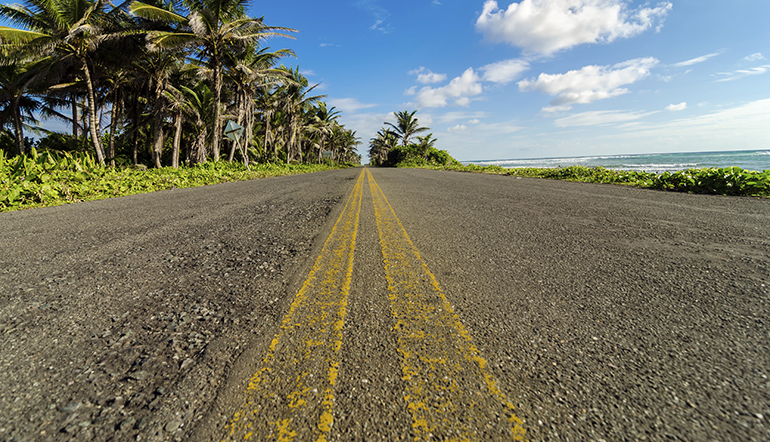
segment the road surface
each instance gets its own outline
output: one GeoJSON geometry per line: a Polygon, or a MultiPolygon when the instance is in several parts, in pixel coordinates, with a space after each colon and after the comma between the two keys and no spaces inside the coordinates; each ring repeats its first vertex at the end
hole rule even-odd
{"type": "Polygon", "coordinates": [[[166,192],[0,215],[0,440],[379,440],[768,440],[770,413],[770,200],[668,193],[622,187],[436,171],[360,168],[166,192]]]}

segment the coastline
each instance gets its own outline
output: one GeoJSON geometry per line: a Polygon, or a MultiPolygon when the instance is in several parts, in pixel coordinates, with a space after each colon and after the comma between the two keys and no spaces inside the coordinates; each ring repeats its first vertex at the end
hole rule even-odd
{"type": "Polygon", "coordinates": [[[462,161],[463,165],[498,166],[505,168],[554,168],[574,166],[599,167],[615,170],[638,171],[659,173],[668,172],[675,172],[689,169],[739,167],[746,170],[759,171],[770,170],[770,150],[743,150],[736,151],[690,152],[668,153],[634,154],[578,156],[574,157],[539,158],[475,160],[462,161]]]}

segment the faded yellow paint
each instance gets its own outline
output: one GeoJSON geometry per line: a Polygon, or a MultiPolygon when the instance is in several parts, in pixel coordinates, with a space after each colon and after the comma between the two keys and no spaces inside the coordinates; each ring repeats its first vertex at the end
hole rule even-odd
{"type": "Polygon", "coordinates": [[[382,251],[391,309],[395,324],[392,331],[397,337],[405,391],[403,397],[413,418],[411,431],[415,440],[479,441],[509,437],[514,440],[523,440],[525,433],[521,421],[514,413],[514,407],[499,388],[477,348],[411,240],[370,172],[365,169],[360,175],[344,208],[312,269],[284,318],[280,330],[271,343],[267,353],[249,382],[242,408],[235,412],[228,426],[229,440],[276,440],[288,442],[297,439],[327,442],[334,423],[334,389],[339,382],[340,356],[352,274],[354,251],[362,199],[364,179],[368,179],[382,251]]]}
{"type": "Polygon", "coordinates": [[[525,433],[521,421],[514,413],[514,407],[499,388],[486,367],[486,361],[481,357],[470,336],[405,230],[371,173],[367,169],[367,177],[372,197],[384,263],[391,309],[396,325],[393,329],[398,338],[398,351],[401,356],[402,378],[407,383],[405,399],[412,415],[415,440],[483,440],[496,439],[506,434],[514,440],[523,440],[525,433]],[[504,420],[495,420],[495,416],[507,416],[504,420]],[[478,385],[484,386],[479,392],[478,385]]]}
{"type": "Polygon", "coordinates": [[[362,171],[343,209],[306,280],[293,301],[278,333],[272,341],[264,358],[249,382],[242,408],[235,412],[228,426],[228,440],[241,440],[249,437],[258,440],[275,439],[286,442],[292,441],[300,434],[303,439],[313,438],[325,442],[333,424],[334,387],[339,371],[339,354],[351,280],[355,245],[359,220],[365,173],[362,171]],[[319,367],[326,367],[325,375],[313,372],[319,367]]]}
{"type": "Polygon", "coordinates": [[[276,422],[276,424],[278,427],[278,442],[288,442],[292,441],[294,437],[296,437],[297,433],[289,429],[290,419],[286,419],[276,422]]]}

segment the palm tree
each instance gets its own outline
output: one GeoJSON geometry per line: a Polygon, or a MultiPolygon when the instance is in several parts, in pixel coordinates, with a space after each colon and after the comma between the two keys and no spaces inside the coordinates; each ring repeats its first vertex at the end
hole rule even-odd
{"type": "Polygon", "coordinates": [[[384,123],[391,127],[401,139],[403,146],[407,146],[411,138],[415,135],[429,130],[427,127],[420,127],[418,123],[418,119],[414,117],[414,116],[417,111],[410,112],[406,111],[395,112],[396,122],[395,124],[388,122],[384,123]]]}
{"type": "Polygon", "coordinates": [[[201,114],[195,107],[194,102],[199,102],[198,93],[186,87],[184,83],[191,83],[192,78],[191,74],[192,70],[183,68],[176,77],[174,81],[167,85],[163,92],[164,99],[167,104],[167,111],[173,115],[174,125],[174,134],[172,146],[171,163],[171,167],[178,168],[180,155],[183,123],[188,120],[192,119],[197,123],[201,118],[201,114]],[[179,88],[175,87],[174,82],[179,88]]]}
{"type": "MultiPolygon", "coordinates": [[[[273,87],[288,80],[286,70],[274,69],[277,60],[285,56],[294,55],[292,51],[285,48],[271,53],[267,48],[259,49],[254,45],[242,54],[230,53],[227,59],[227,77],[236,93],[237,123],[245,128],[246,151],[253,140],[253,128],[255,124],[255,113],[258,100],[273,87]]],[[[228,161],[233,161],[235,150],[235,143],[232,144],[228,157],[228,161]]]]}
{"type": "Polygon", "coordinates": [[[0,27],[0,43],[6,46],[7,50],[18,51],[29,56],[36,54],[50,57],[51,62],[60,68],[64,65],[77,65],[84,76],[86,85],[91,139],[98,161],[104,165],[104,152],[101,144],[94,81],[94,56],[100,45],[117,35],[111,27],[111,18],[104,12],[106,0],[62,0],[58,1],[40,0],[25,0],[25,6],[15,5],[0,5],[0,15],[28,29],[22,30],[5,27],[0,27]]]}
{"type": "Polygon", "coordinates": [[[215,99],[214,94],[204,82],[200,82],[195,86],[191,88],[182,85],[180,89],[184,94],[188,104],[182,108],[188,117],[193,123],[189,128],[189,132],[194,135],[188,155],[191,163],[196,164],[202,163],[206,161],[207,154],[206,143],[209,137],[208,127],[210,127],[210,122],[214,117],[213,108],[212,104],[215,99]]]}
{"type": "Polygon", "coordinates": [[[385,162],[391,149],[397,146],[398,140],[398,136],[392,131],[383,127],[378,133],[376,137],[371,139],[369,152],[370,162],[376,165],[383,165],[385,162]]]}
{"type": "Polygon", "coordinates": [[[432,148],[435,148],[435,144],[438,140],[435,138],[433,138],[433,134],[431,133],[422,137],[418,136],[418,149],[422,157],[427,160],[427,156],[432,148]]]}
{"type": "Polygon", "coordinates": [[[335,107],[329,108],[325,102],[319,102],[317,107],[313,111],[311,115],[312,120],[311,121],[310,131],[318,136],[319,140],[318,147],[318,161],[320,162],[322,157],[322,153],[325,149],[326,138],[333,134],[333,130],[338,124],[337,119],[339,118],[340,112],[336,111],[335,107]]]}
{"type": "Polygon", "coordinates": [[[27,87],[34,77],[34,72],[29,64],[14,62],[8,65],[0,66],[0,107],[0,131],[4,128],[6,121],[10,119],[13,125],[17,154],[22,155],[25,149],[23,130],[24,126],[24,120],[34,120],[33,112],[40,108],[41,103],[25,94],[27,87]]]}
{"type": "Polygon", "coordinates": [[[310,106],[326,95],[311,96],[307,96],[318,84],[308,88],[308,80],[299,71],[299,67],[292,69],[286,69],[290,76],[290,82],[282,86],[278,91],[282,110],[285,114],[288,125],[286,145],[287,149],[287,164],[298,157],[298,161],[302,161],[303,156],[302,149],[302,137],[306,127],[304,123],[306,118],[307,110],[310,106]]]}
{"type": "Polygon", "coordinates": [[[261,18],[255,19],[246,16],[243,11],[248,4],[247,0],[188,0],[184,3],[190,11],[188,17],[137,1],[129,7],[132,13],[143,18],[168,21],[178,26],[174,31],[153,31],[147,35],[152,46],[163,48],[182,47],[195,47],[197,59],[206,60],[207,72],[213,80],[215,99],[213,104],[215,116],[211,128],[213,136],[212,151],[215,161],[219,160],[221,135],[221,104],[223,68],[226,54],[231,51],[243,51],[248,44],[256,43],[272,36],[289,36],[281,32],[290,32],[295,30],[288,28],[266,26],[261,18]]]}
{"type": "Polygon", "coordinates": [[[357,157],[359,162],[361,160],[356,151],[361,142],[355,131],[349,130],[339,126],[334,129],[332,137],[332,150],[334,153],[334,157],[339,163],[350,162],[356,162],[357,157]]]}

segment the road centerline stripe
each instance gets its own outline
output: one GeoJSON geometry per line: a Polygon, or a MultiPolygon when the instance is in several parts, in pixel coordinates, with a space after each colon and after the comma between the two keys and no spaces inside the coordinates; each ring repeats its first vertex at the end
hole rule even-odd
{"type": "Polygon", "coordinates": [[[333,423],[334,388],[340,363],[339,355],[352,275],[353,262],[363,190],[365,171],[362,171],[343,209],[306,280],[301,287],[258,369],[249,382],[244,403],[234,415],[227,427],[228,435],[226,440],[267,440],[290,441],[294,439],[326,441],[333,423]]]}
{"type": "Polygon", "coordinates": [[[392,314],[396,322],[394,330],[398,337],[398,351],[401,355],[402,377],[406,384],[405,400],[412,417],[415,440],[498,440],[502,437],[523,440],[525,432],[522,421],[514,414],[514,407],[497,385],[470,336],[441,289],[435,277],[428,268],[368,168],[366,172],[372,197],[382,250],[392,314]]]}

